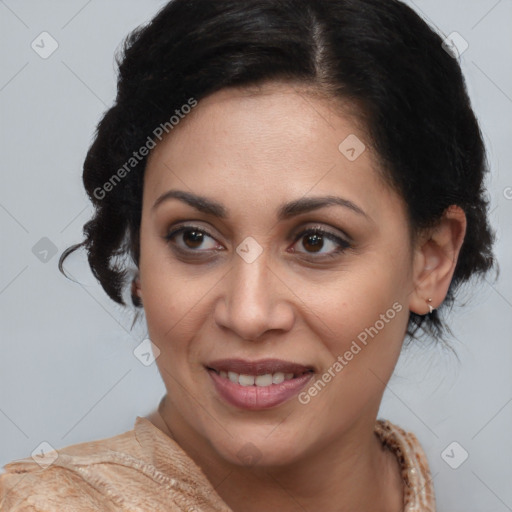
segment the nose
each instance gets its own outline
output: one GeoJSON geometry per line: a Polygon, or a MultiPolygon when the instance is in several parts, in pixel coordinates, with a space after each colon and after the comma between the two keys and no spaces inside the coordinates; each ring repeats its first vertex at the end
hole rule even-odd
{"type": "Polygon", "coordinates": [[[237,255],[234,256],[233,266],[223,280],[222,291],[215,308],[215,321],[219,327],[233,331],[239,337],[245,340],[252,341],[260,340],[271,331],[287,332],[292,328],[295,317],[293,304],[289,299],[294,296],[280,277],[278,272],[269,267],[264,251],[256,260],[249,263],[237,255]]]}

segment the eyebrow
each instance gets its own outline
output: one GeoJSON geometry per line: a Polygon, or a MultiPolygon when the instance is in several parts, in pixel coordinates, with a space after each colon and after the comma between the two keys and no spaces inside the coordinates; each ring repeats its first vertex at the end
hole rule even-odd
{"type": "MultiPolygon", "coordinates": [[[[370,220],[370,217],[361,208],[351,201],[337,196],[327,195],[329,196],[311,197],[304,197],[281,205],[278,211],[278,220],[285,220],[295,216],[325,207],[335,205],[341,206],[347,208],[360,215],[365,217],[370,220]]],[[[200,212],[224,219],[228,218],[228,210],[220,203],[209,198],[184,191],[178,190],[171,190],[159,196],[152,207],[153,211],[162,203],[174,198],[183,201],[200,212]]]]}

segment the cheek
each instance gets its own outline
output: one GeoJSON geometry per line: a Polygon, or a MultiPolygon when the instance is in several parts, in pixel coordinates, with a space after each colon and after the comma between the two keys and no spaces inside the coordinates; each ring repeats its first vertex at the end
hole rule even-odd
{"type": "Polygon", "coordinates": [[[181,277],[167,277],[159,279],[147,279],[145,284],[144,297],[144,308],[149,335],[151,340],[163,350],[174,352],[181,350],[192,337],[202,323],[204,304],[201,298],[205,296],[200,294],[202,287],[193,284],[181,277]]]}
{"type": "Polygon", "coordinates": [[[217,285],[222,279],[222,273],[183,263],[171,259],[170,250],[163,244],[156,243],[152,240],[141,240],[141,251],[140,272],[142,287],[142,297],[149,337],[161,352],[157,363],[166,367],[173,366],[173,372],[184,368],[183,357],[192,362],[197,361],[196,355],[198,334],[212,318],[212,299],[217,285]]]}
{"type": "Polygon", "coordinates": [[[305,287],[302,291],[301,298],[313,316],[318,318],[325,339],[330,339],[334,345],[338,341],[355,339],[367,329],[375,325],[379,331],[392,331],[396,334],[401,328],[396,329],[396,324],[403,324],[403,316],[399,313],[404,309],[405,283],[400,283],[400,275],[395,275],[392,271],[383,273],[382,268],[377,272],[373,272],[369,269],[362,269],[360,273],[348,273],[325,285],[319,294],[318,286],[305,287]]]}
{"type": "Polygon", "coordinates": [[[164,346],[166,351],[176,345],[168,343],[172,340],[180,341],[186,329],[188,318],[194,314],[194,304],[199,303],[198,295],[200,291],[197,286],[190,283],[176,264],[171,264],[168,248],[158,240],[148,235],[141,235],[141,255],[139,268],[142,286],[142,300],[150,338],[162,351],[164,346]]]}
{"type": "Polygon", "coordinates": [[[317,336],[322,339],[323,348],[316,353],[324,353],[322,360],[323,365],[318,376],[299,396],[299,401],[304,407],[304,412],[311,429],[324,429],[326,437],[337,432],[340,424],[348,424],[361,416],[365,410],[378,408],[385,387],[393,371],[400,354],[408,312],[390,281],[384,278],[381,282],[372,281],[374,285],[360,283],[355,288],[347,287],[350,293],[333,293],[331,303],[318,310],[318,317],[315,321],[317,336]],[[323,424],[323,418],[326,410],[330,411],[330,421],[328,426],[323,424]]]}
{"type": "Polygon", "coordinates": [[[399,356],[408,321],[407,296],[407,280],[403,277],[406,263],[404,256],[388,252],[389,256],[381,256],[381,252],[367,255],[358,266],[323,285],[320,294],[318,286],[308,286],[303,289],[302,297],[309,311],[304,310],[304,314],[310,319],[310,328],[314,329],[322,342],[326,357],[322,361],[325,365],[324,371],[330,369],[338,376],[336,382],[349,381],[373,393],[389,379],[399,356]],[[340,355],[342,359],[341,364],[333,368],[340,355]]]}

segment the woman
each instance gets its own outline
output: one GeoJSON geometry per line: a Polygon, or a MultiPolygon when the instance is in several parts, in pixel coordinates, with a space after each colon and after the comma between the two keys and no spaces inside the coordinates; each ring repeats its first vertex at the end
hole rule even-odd
{"type": "Polygon", "coordinates": [[[442,341],[446,326],[439,314],[453,302],[458,285],[493,267],[492,236],[482,184],[486,171],[484,146],[457,61],[442,47],[442,40],[409,8],[399,1],[361,0],[243,0],[173,0],[150,23],[129,35],[122,55],[116,103],[102,119],[84,165],[83,183],[95,208],[95,217],[84,226],[85,241],[66,250],[59,263],[80,246],[86,246],[92,271],[112,300],[124,305],[122,292],[129,277],[133,304],[143,309],[157,364],[167,391],[156,412],[147,418],[137,417],[133,430],[108,439],[73,445],[45,455],[40,462],[29,459],[9,463],[0,479],[1,510],[100,510],[261,511],[324,510],[435,511],[434,491],[426,456],[414,435],[377,416],[385,385],[391,376],[406,336],[417,338],[422,332],[442,341]],[[129,254],[138,269],[133,277],[114,257],[129,254]]]}

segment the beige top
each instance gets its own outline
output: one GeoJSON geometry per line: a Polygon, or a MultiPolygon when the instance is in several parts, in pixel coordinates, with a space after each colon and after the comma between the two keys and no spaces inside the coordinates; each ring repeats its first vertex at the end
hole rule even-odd
{"type": "MultiPolygon", "coordinates": [[[[0,475],[0,511],[5,512],[115,512],[125,511],[136,512],[233,512],[216,492],[202,471],[174,440],[155,425],[162,424],[157,413],[153,413],[150,420],[144,417],[136,416],[134,429],[110,438],[72,445],[46,454],[37,462],[31,457],[10,462],[4,466],[6,473],[0,475]]],[[[375,430],[378,437],[396,456],[401,467],[404,484],[404,512],[435,512],[435,502],[432,481],[426,457],[416,437],[385,420],[377,420],[375,430]]]]}

